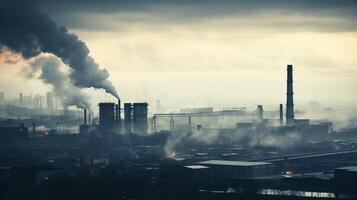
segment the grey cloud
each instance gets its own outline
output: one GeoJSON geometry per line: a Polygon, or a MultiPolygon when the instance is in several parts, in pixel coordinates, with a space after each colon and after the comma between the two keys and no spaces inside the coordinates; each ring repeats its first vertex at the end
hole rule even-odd
{"type": "MultiPolygon", "coordinates": [[[[212,0],[197,0],[193,1],[185,0],[108,0],[104,1],[96,0],[79,0],[75,1],[63,0],[56,1],[46,0],[40,0],[41,8],[55,17],[60,22],[72,28],[92,30],[125,29],[126,26],[130,26],[134,24],[151,24],[160,23],[161,26],[166,25],[178,24],[199,23],[229,17],[234,17],[238,18],[245,17],[249,19],[254,17],[262,13],[279,13],[278,19],[296,15],[305,16],[311,16],[335,18],[341,18],[341,22],[336,23],[335,21],[327,22],[323,20],[311,22],[301,22],[281,23],[280,26],[274,26],[273,22],[267,24],[274,28],[285,27],[298,30],[301,26],[308,30],[328,32],[331,31],[355,31],[357,26],[357,1],[349,0],[342,1],[336,0],[302,0],[298,1],[288,0],[267,0],[263,1],[255,0],[222,0],[218,1],[212,0]]],[[[260,20],[265,20],[263,16],[260,20]]]]}

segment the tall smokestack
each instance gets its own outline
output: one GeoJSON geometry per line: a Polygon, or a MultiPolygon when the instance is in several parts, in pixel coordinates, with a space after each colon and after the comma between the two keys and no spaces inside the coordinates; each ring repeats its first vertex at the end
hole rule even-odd
{"type": "Polygon", "coordinates": [[[118,99],[118,104],[116,105],[115,114],[115,121],[117,129],[120,130],[121,128],[121,121],[120,112],[121,108],[120,103],[121,105],[120,99],[118,99]]]}
{"type": "Polygon", "coordinates": [[[84,123],[82,124],[87,125],[87,109],[84,109],[84,123]]]}
{"type": "Polygon", "coordinates": [[[279,107],[279,117],[280,125],[283,125],[283,104],[280,104],[279,107]]]}
{"type": "Polygon", "coordinates": [[[263,112],[263,106],[262,105],[258,105],[257,108],[257,114],[259,121],[262,121],[263,119],[263,114],[264,110],[263,112]]]}
{"type": "Polygon", "coordinates": [[[293,67],[292,65],[288,65],[287,68],[287,94],[286,111],[286,124],[289,125],[293,125],[294,121],[294,109],[293,94],[294,96],[293,89],[293,67]]]}

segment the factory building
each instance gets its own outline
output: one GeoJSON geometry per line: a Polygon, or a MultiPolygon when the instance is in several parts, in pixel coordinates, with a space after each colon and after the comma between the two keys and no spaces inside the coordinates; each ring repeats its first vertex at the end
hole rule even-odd
{"type": "Polygon", "coordinates": [[[0,127],[0,139],[9,139],[24,138],[28,137],[29,133],[28,131],[28,127],[26,127],[22,124],[19,126],[6,126],[0,127]]]}
{"type": "Polygon", "coordinates": [[[133,117],[134,133],[142,135],[147,134],[148,130],[147,116],[148,114],[148,104],[146,103],[134,103],[133,106],[133,117]]]}
{"type": "Polygon", "coordinates": [[[100,103],[99,106],[99,126],[100,130],[105,131],[110,131],[114,130],[115,125],[115,121],[114,110],[115,104],[113,103],[100,103]]]}
{"type": "Polygon", "coordinates": [[[357,195],[356,187],[357,183],[357,166],[347,166],[349,167],[344,167],[338,168],[334,170],[335,174],[335,179],[336,183],[335,184],[337,188],[338,192],[339,190],[338,196],[343,197],[356,197],[357,195]]]}
{"type": "MultiPolygon", "coordinates": [[[[125,133],[135,133],[141,135],[147,134],[148,130],[147,118],[148,116],[148,103],[124,103],[124,121],[125,133]]],[[[117,105],[113,103],[99,103],[99,127],[101,131],[111,131],[117,129],[120,133],[121,129],[121,123],[120,108],[119,101],[117,105]]]]}
{"type": "Polygon", "coordinates": [[[273,174],[273,164],[269,162],[251,162],[239,161],[217,160],[210,160],[206,161],[200,162],[197,164],[205,166],[210,168],[211,175],[212,177],[217,179],[234,178],[250,178],[257,177],[268,176],[273,174]]]}
{"type": "Polygon", "coordinates": [[[132,133],[133,131],[133,115],[132,117],[133,113],[133,110],[132,103],[124,103],[124,119],[125,133],[132,133]]]}

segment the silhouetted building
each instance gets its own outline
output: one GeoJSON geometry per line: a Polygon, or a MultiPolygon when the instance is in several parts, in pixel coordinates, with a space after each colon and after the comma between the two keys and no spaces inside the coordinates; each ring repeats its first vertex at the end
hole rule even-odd
{"type": "Polygon", "coordinates": [[[104,131],[111,131],[114,129],[115,125],[114,106],[116,105],[113,103],[99,103],[99,128],[104,131]]]}
{"type": "Polygon", "coordinates": [[[273,164],[269,162],[251,162],[239,161],[217,160],[210,160],[201,162],[197,163],[200,165],[206,166],[210,168],[211,176],[216,179],[235,178],[248,178],[264,176],[268,176],[273,174],[273,164]]]}
{"type": "Polygon", "coordinates": [[[147,114],[148,108],[148,104],[146,103],[134,103],[133,106],[133,118],[134,132],[138,134],[146,134],[148,129],[147,118],[148,112],[147,114]]]}
{"type": "Polygon", "coordinates": [[[133,125],[132,120],[133,122],[133,111],[132,104],[130,103],[124,103],[124,118],[125,132],[128,133],[132,133],[133,129],[132,127],[133,125]]]}
{"type": "Polygon", "coordinates": [[[0,139],[12,139],[28,137],[28,128],[26,127],[23,124],[19,126],[6,126],[0,127],[0,139]]]}
{"type": "Polygon", "coordinates": [[[350,197],[347,199],[352,199],[352,196],[354,200],[357,196],[356,186],[357,184],[357,166],[349,166],[347,167],[343,167],[335,169],[335,179],[336,183],[335,183],[339,198],[340,197],[350,197]]]}
{"type": "Polygon", "coordinates": [[[287,68],[287,95],[286,112],[286,124],[289,125],[293,125],[294,123],[294,107],[293,94],[294,96],[293,87],[293,67],[292,65],[288,65],[287,68]]]}

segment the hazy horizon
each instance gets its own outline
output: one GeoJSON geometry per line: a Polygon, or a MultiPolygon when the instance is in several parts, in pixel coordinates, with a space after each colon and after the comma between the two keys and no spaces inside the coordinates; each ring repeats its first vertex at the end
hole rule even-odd
{"type": "MultiPolygon", "coordinates": [[[[150,3],[145,1],[94,1],[38,1],[38,7],[60,25],[67,27],[70,32],[76,34],[89,48],[91,57],[104,69],[109,71],[109,79],[116,88],[123,102],[148,101],[154,109],[157,100],[171,108],[213,106],[217,107],[266,105],[271,108],[280,103],[285,103],[286,64],[294,64],[294,78],[295,100],[298,109],[314,100],[326,106],[355,104],[357,100],[357,47],[356,4],[352,1],[329,1],[320,6],[319,1],[286,2],[273,0],[262,3],[255,1],[225,1],[221,3],[214,1],[154,1],[150,3]]],[[[0,53],[0,92],[6,92],[6,98],[17,98],[19,93],[30,94],[45,93],[51,90],[50,86],[44,84],[38,79],[27,79],[22,76],[23,62],[6,62],[4,56],[0,53]]],[[[116,101],[102,90],[84,89],[84,93],[89,95],[92,107],[101,101],[116,101]]]]}

